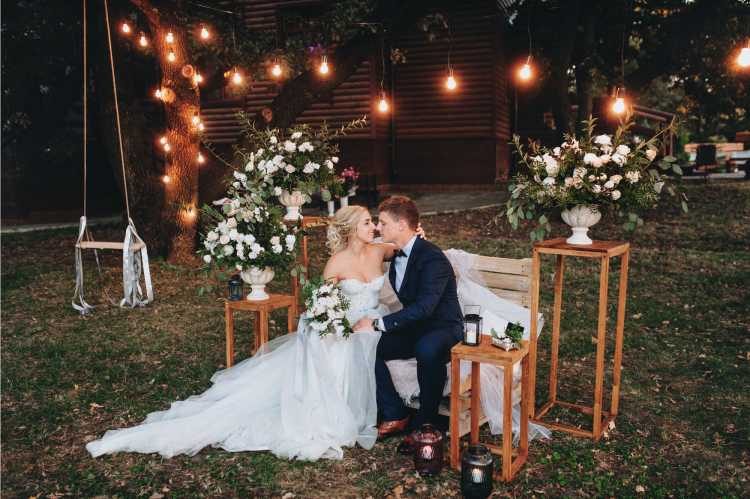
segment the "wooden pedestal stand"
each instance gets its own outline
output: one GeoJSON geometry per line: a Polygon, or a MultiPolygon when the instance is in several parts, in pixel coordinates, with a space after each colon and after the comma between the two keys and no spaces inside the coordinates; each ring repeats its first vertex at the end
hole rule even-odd
{"type": "MultiPolygon", "coordinates": [[[[305,229],[327,225],[328,221],[328,217],[306,216],[301,219],[301,229],[305,229]]],[[[299,261],[305,268],[307,272],[309,270],[308,242],[306,234],[302,236],[300,243],[300,250],[299,261]]],[[[292,293],[300,311],[304,311],[304,303],[300,304],[300,293],[299,278],[296,276],[292,276],[292,293]]],[[[296,224],[296,222],[290,222],[288,223],[296,224]]]]}
{"type": "Polygon", "coordinates": [[[615,418],[618,412],[624,324],[630,247],[628,242],[595,241],[590,245],[571,245],[566,243],[564,237],[540,242],[534,245],[532,263],[532,277],[531,318],[536,317],[539,309],[540,267],[540,255],[557,255],[557,260],[554,285],[554,301],[552,329],[551,360],[549,382],[549,400],[535,412],[535,400],[537,347],[537,321],[531,320],[530,343],[530,378],[531,394],[529,402],[529,413],[534,415],[533,420],[552,429],[564,431],[577,436],[582,436],[599,440],[604,430],[615,418]],[[557,400],[557,376],[563,280],[565,261],[567,256],[599,259],[601,266],[600,272],[594,405],[590,407],[557,400]],[[619,285],[611,402],[609,411],[605,411],[602,406],[604,378],[608,288],[610,259],[621,256],[621,263],[619,285]],[[542,418],[556,405],[592,415],[593,419],[592,432],[564,424],[545,422],[542,418]]]}

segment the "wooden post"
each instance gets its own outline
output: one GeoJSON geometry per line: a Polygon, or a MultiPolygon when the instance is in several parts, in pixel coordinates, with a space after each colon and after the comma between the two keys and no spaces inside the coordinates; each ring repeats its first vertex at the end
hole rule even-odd
{"type": "Polygon", "coordinates": [[[234,329],[233,312],[228,302],[225,302],[225,322],[226,344],[226,367],[228,368],[233,365],[234,351],[234,329]]]}
{"type": "Polygon", "coordinates": [[[613,381],[610,412],[613,419],[617,414],[619,407],[619,397],[621,378],[621,368],[623,345],[623,339],[624,323],[626,308],[627,287],[629,258],[629,249],[621,257],[621,264],[619,280],[618,303],[617,311],[616,330],[614,359],[613,372],[613,381]]]}
{"type": "Polygon", "coordinates": [[[529,375],[530,394],[528,404],[529,414],[535,415],[535,398],[536,376],[537,352],[538,323],[540,274],[540,254],[535,246],[532,253],[531,299],[530,314],[530,342],[529,349],[530,371],[529,375]]]}
{"type": "Polygon", "coordinates": [[[502,453],[502,477],[504,481],[510,481],[512,477],[512,388],[513,368],[513,364],[506,364],[503,368],[504,387],[503,398],[503,430],[502,453]]]}
{"type": "Polygon", "coordinates": [[[559,350],[560,328],[562,299],[563,283],[565,263],[565,255],[557,255],[557,261],[555,274],[554,295],[553,322],[553,326],[551,348],[551,358],[549,382],[549,400],[553,402],[557,399],[557,375],[559,350]]]}
{"type": "Polygon", "coordinates": [[[593,416],[593,431],[595,440],[599,439],[601,432],[602,397],[605,365],[604,367],[604,361],[606,342],[607,305],[608,291],[609,259],[606,255],[600,259],[601,263],[599,294],[599,304],[597,340],[595,385],[593,416]]]}
{"type": "Polygon", "coordinates": [[[459,423],[458,419],[459,415],[459,403],[460,379],[460,361],[453,352],[451,355],[451,393],[450,416],[450,464],[455,469],[459,469],[459,461],[458,457],[459,453],[459,423]]]}
{"type": "Polygon", "coordinates": [[[479,433],[480,385],[480,364],[477,362],[472,362],[471,367],[471,396],[470,427],[471,429],[470,440],[473,445],[479,441],[479,433]]]}

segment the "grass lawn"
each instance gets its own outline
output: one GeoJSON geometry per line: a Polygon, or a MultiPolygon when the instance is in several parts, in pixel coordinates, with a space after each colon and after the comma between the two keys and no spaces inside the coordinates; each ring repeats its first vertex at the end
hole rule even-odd
{"type": "MultiPolygon", "coordinates": [[[[373,450],[348,449],[342,461],[287,462],[266,453],[230,453],[215,449],[165,460],[156,455],[121,454],[92,460],[83,445],[108,429],[136,424],[149,412],[167,408],[170,402],[205,390],[212,373],[224,364],[223,307],[216,294],[199,296],[196,290],[206,280],[200,271],[172,266],[158,260],[151,263],[157,302],[146,308],[129,311],[106,305],[84,318],[71,309],[74,231],[52,231],[3,237],[2,252],[2,496],[7,497],[50,496],[195,496],[366,497],[396,496],[459,497],[458,474],[448,471],[433,479],[415,477],[411,460],[395,454],[396,439],[378,443],[373,450]]],[[[647,218],[647,225],[634,235],[626,235],[606,220],[592,230],[597,239],[629,238],[632,244],[620,411],[615,427],[599,443],[555,433],[550,441],[532,441],[528,463],[512,483],[496,485],[495,496],[750,497],[750,258],[750,181],[688,186],[692,213],[681,216],[675,208],[647,218]]],[[[597,274],[594,262],[569,260],[564,291],[559,398],[590,403],[592,397],[597,274]]],[[[528,233],[491,223],[498,210],[485,210],[461,214],[429,217],[422,221],[430,238],[445,248],[456,247],[488,255],[520,257],[531,255],[528,233]]],[[[116,255],[104,257],[104,278],[97,281],[92,255],[86,259],[90,298],[99,302],[106,287],[116,299],[122,292],[116,255]]],[[[237,317],[237,359],[246,356],[251,344],[249,319],[237,317]]],[[[549,318],[552,262],[549,258],[542,269],[544,313],[549,318]]],[[[614,323],[618,262],[610,276],[610,326],[614,323]]],[[[318,272],[324,259],[322,232],[317,232],[312,247],[318,272]]],[[[539,362],[537,400],[545,399],[546,362],[539,362]]],[[[101,238],[121,239],[122,230],[96,229],[101,238]]],[[[548,354],[549,330],[545,329],[540,348],[544,360],[548,354]]],[[[281,334],[284,318],[278,315],[274,334],[281,334]]],[[[564,235],[566,228],[556,224],[554,235],[564,235]]]]}

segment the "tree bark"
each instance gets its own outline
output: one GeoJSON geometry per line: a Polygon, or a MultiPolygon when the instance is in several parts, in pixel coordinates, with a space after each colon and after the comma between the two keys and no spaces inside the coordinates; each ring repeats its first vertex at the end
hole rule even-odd
{"type": "Polygon", "coordinates": [[[576,38],[581,0],[570,0],[561,7],[556,30],[558,37],[556,48],[552,52],[551,62],[552,63],[550,89],[552,96],[552,109],[558,132],[562,134],[570,131],[570,110],[571,102],[568,94],[569,84],[568,70],[570,67],[576,38]]]}
{"type": "Polygon", "coordinates": [[[587,0],[585,5],[582,10],[581,21],[583,32],[581,37],[578,58],[578,63],[576,65],[576,86],[578,110],[577,111],[577,121],[574,128],[576,131],[580,131],[582,127],[582,122],[587,119],[593,114],[593,77],[595,50],[596,20],[596,12],[592,0],[587,0]]]}

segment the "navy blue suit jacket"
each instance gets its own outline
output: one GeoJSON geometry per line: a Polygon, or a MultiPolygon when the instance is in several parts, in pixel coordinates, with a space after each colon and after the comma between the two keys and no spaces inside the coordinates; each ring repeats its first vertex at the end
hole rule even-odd
{"type": "MultiPolygon", "coordinates": [[[[442,250],[433,244],[417,236],[410,254],[401,287],[396,293],[403,306],[402,310],[382,317],[387,332],[396,332],[407,331],[420,334],[439,329],[451,329],[459,340],[462,335],[462,314],[458,300],[455,276],[452,266],[442,250]]],[[[389,278],[394,291],[396,290],[395,279],[395,264],[390,265],[389,278]]]]}

